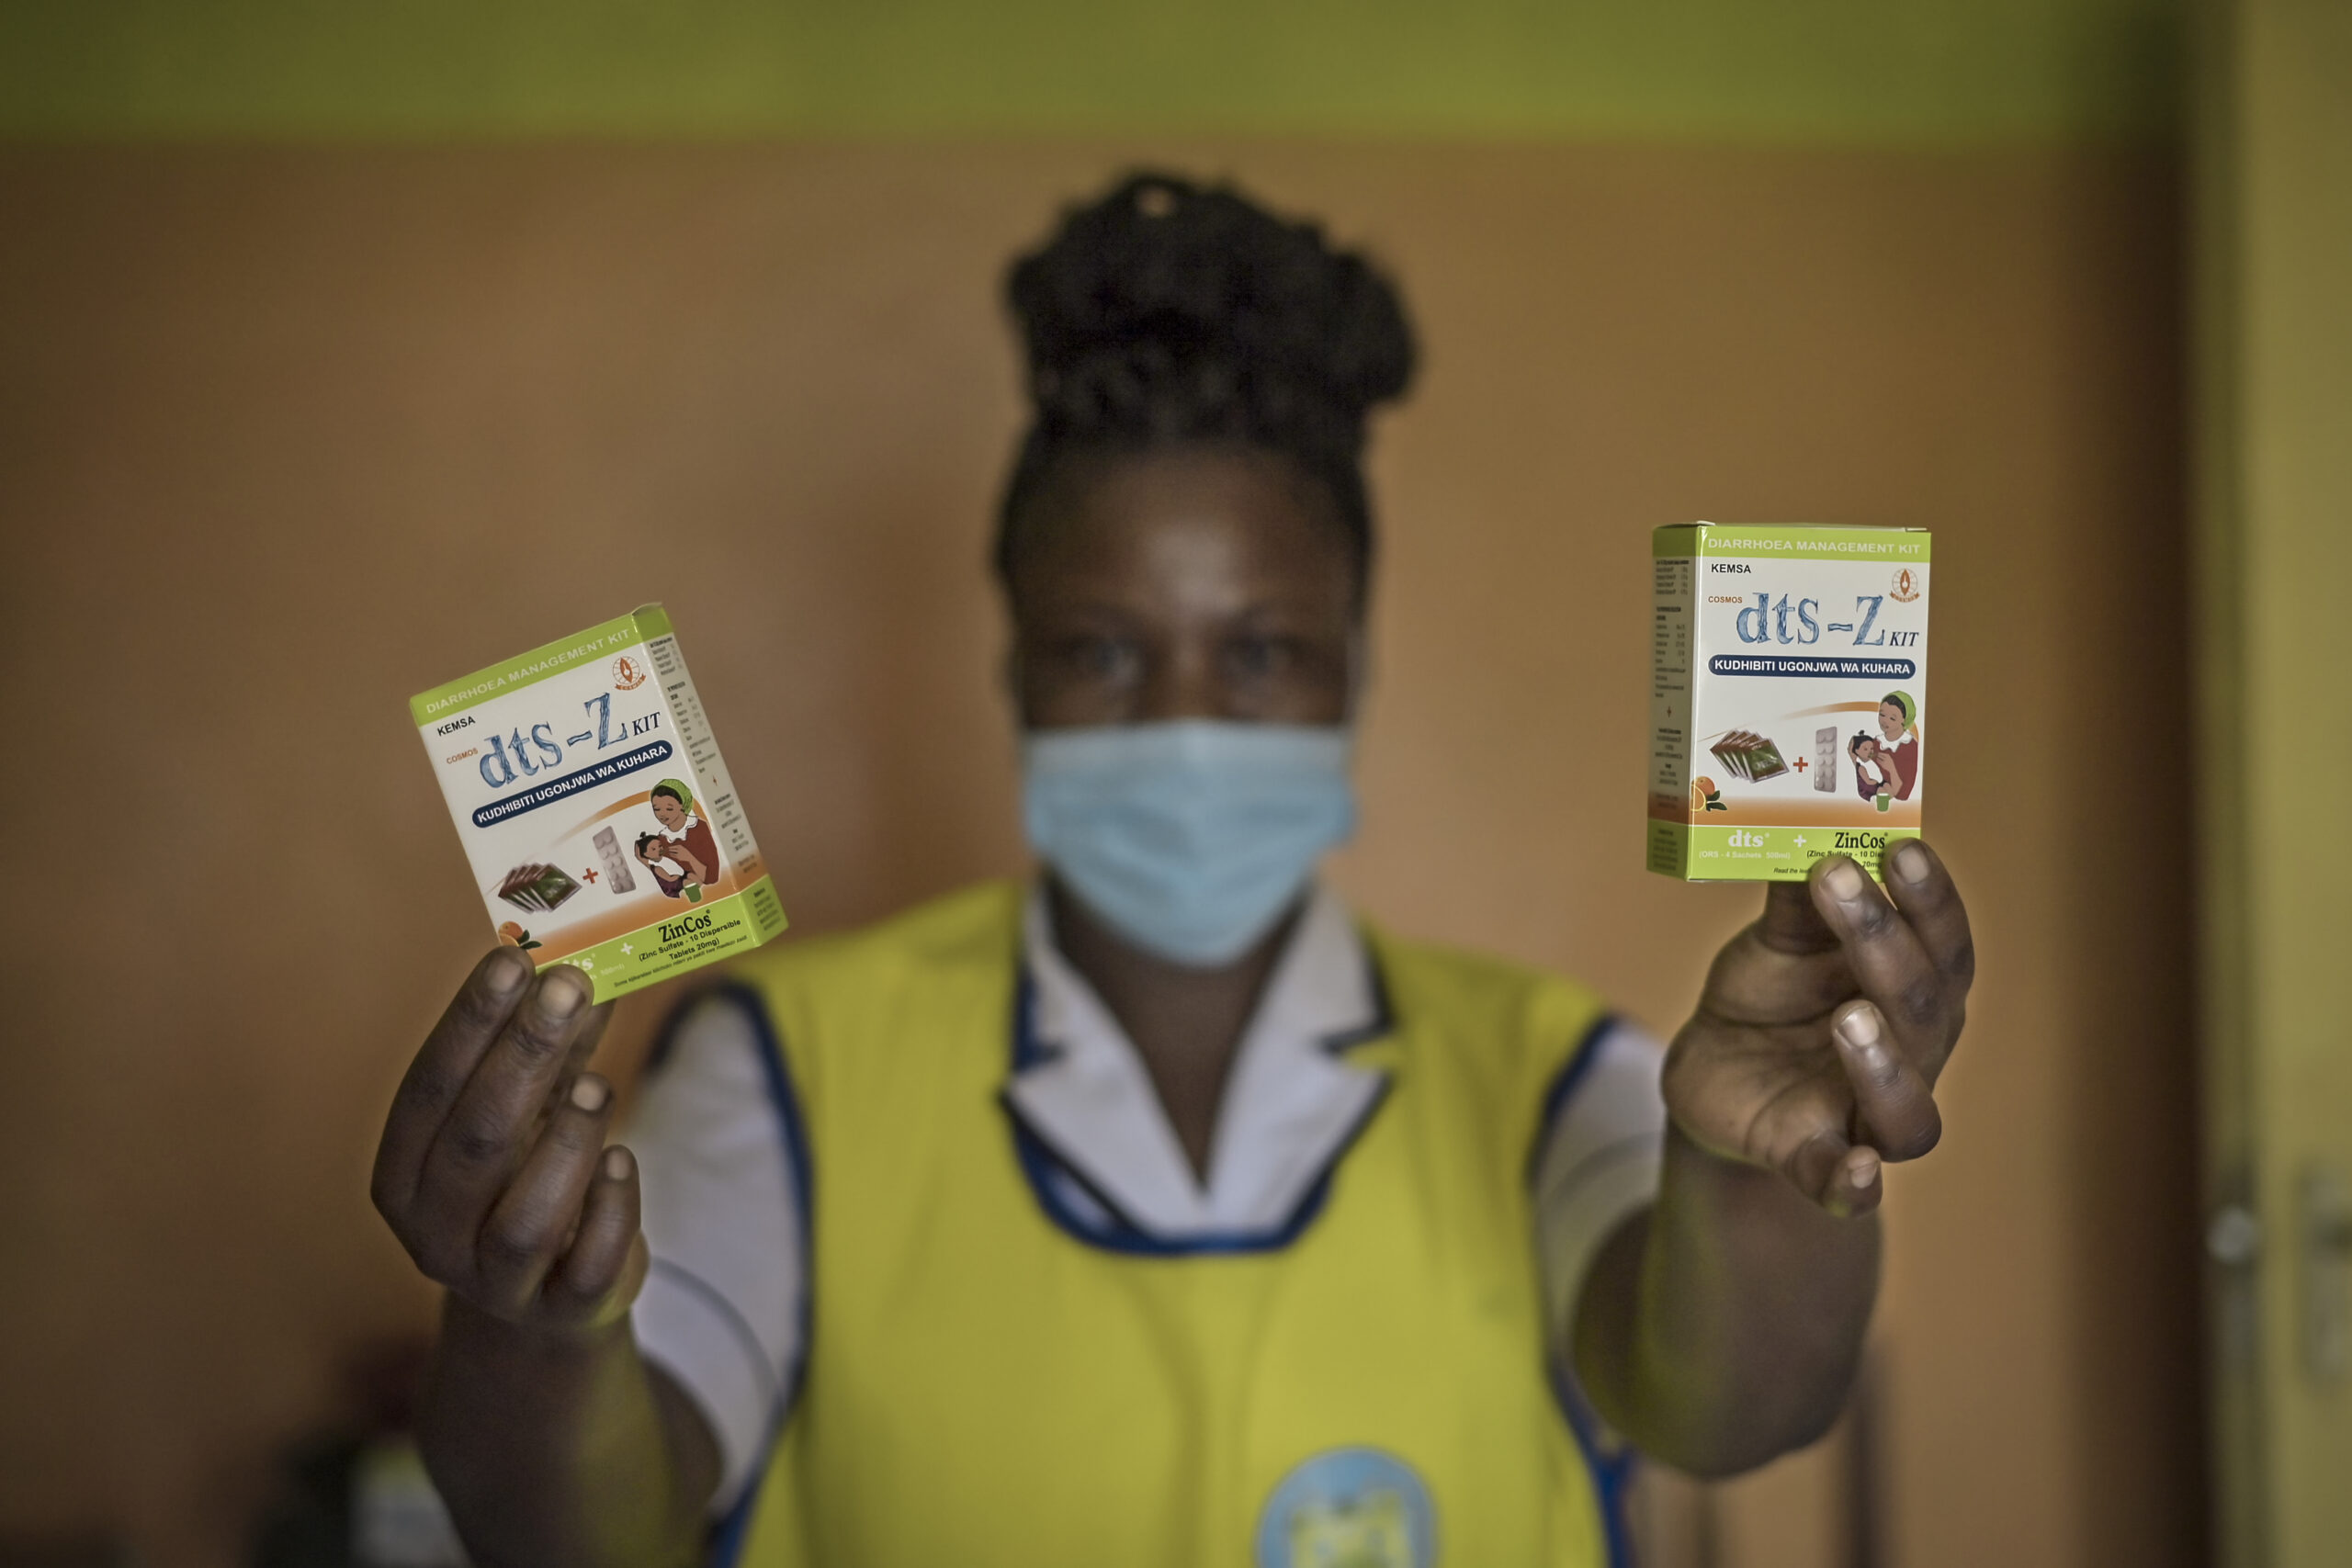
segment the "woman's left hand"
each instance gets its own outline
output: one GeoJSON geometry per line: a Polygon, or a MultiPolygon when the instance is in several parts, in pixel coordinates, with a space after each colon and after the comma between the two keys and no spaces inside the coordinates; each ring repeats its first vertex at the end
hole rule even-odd
{"type": "Polygon", "coordinates": [[[1961,1034],[1975,963],[1966,910],[1940,860],[1915,839],[1894,847],[1883,888],[1842,855],[1823,861],[1807,882],[1770,886],[1764,913],[1717,954],[1696,1012],[1677,1035],[1666,1063],[1664,1089],[1670,1115],[1686,1136],[1713,1154],[1780,1172],[1815,1201],[1842,1215],[1869,1213],[1883,1196],[1880,1161],[1915,1159],[1933,1149],[1942,1128],[1933,1089],[1961,1034]]]}

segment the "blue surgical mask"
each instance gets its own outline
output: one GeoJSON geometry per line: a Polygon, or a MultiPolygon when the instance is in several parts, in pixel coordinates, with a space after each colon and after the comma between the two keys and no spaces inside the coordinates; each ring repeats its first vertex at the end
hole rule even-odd
{"type": "Polygon", "coordinates": [[[1346,728],[1192,720],[1030,732],[1023,739],[1024,822],[1031,845],[1071,893],[1126,940],[1177,964],[1207,968],[1235,960],[1263,937],[1301,892],[1319,857],[1351,834],[1356,813],[1350,768],[1353,739],[1346,728]]]}

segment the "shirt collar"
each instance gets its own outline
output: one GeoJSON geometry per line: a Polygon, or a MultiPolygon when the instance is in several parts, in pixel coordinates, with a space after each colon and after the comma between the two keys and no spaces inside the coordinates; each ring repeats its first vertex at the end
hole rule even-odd
{"type": "Polygon", "coordinates": [[[1165,1238],[1250,1233],[1281,1225],[1330,1167],[1382,1093],[1386,1074],[1350,1063],[1341,1051],[1385,1028],[1385,1008],[1367,946],[1341,900],[1317,885],[1303,910],[1237,1049],[1213,1136],[1205,1184],[1194,1178],[1137,1053],[1099,996],[1058,950],[1043,886],[1033,889],[1023,914],[1023,942],[1036,1051],[1006,1088],[1008,1100],[1060,1156],[1136,1224],[1165,1238]]]}

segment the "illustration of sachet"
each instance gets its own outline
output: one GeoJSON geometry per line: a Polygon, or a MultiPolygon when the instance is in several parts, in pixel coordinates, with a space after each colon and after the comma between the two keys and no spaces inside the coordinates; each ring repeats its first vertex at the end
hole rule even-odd
{"type": "Polygon", "coordinates": [[[1781,775],[1790,770],[1772,740],[1755,733],[1742,729],[1731,731],[1711,748],[1712,753],[1735,776],[1746,782],[1759,782],[1781,775]]]}
{"type": "Polygon", "coordinates": [[[616,896],[634,892],[636,886],[628,860],[620,849],[615,831],[609,827],[596,830],[592,840],[605,867],[609,890],[616,896]]]}
{"type": "Polygon", "coordinates": [[[547,864],[531,864],[514,868],[499,886],[499,897],[504,901],[526,911],[553,910],[578,891],[580,885],[562,870],[547,864]]]}

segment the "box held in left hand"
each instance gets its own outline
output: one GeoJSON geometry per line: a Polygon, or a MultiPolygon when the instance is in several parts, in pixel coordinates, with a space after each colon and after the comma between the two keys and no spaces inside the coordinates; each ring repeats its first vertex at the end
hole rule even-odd
{"type": "Polygon", "coordinates": [[[499,939],[527,951],[537,964],[571,964],[590,979],[600,1003],[759,945],[786,929],[785,914],[696,694],[666,612],[654,604],[414,697],[410,704],[499,939]]]}

